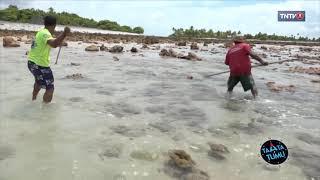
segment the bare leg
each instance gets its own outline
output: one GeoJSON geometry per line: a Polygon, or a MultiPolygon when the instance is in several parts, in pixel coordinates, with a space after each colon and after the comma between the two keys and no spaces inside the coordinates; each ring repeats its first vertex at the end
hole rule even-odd
{"type": "Polygon", "coordinates": [[[54,89],[47,89],[44,94],[43,98],[43,102],[46,103],[50,103],[52,99],[53,95],[54,89]]]}
{"type": "Polygon", "coordinates": [[[258,91],[256,89],[252,88],[251,91],[252,94],[254,99],[257,97],[258,93],[258,91]]]}
{"type": "Polygon", "coordinates": [[[232,90],[228,90],[227,92],[229,97],[231,97],[231,96],[233,92],[232,90]]]}
{"type": "Polygon", "coordinates": [[[38,85],[35,81],[34,86],[34,87],[32,95],[32,100],[36,100],[38,94],[41,89],[40,85],[38,85]]]}

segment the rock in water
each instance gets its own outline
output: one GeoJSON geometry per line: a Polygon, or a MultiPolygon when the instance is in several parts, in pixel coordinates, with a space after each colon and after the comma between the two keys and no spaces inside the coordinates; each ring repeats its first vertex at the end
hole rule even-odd
{"type": "Polygon", "coordinates": [[[230,152],[227,147],[221,144],[217,144],[209,142],[210,150],[208,151],[208,155],[212,157],[213,157],[218,160],[222,160],[227,159],[221,154],[226,153],[230,153],[230,152]]]}
{"type": "Polygon", "coordinates": [[[3,47],[20,47],[20,43],[13,37],[9,36],[7,36],[3,38],[3,47]]]}
{"type": "Polygon", "coordinates": [[[122,150],[123,146],[120,144],[114,144],[116,145],[112,145],[104,149],[104,151],[98,155],[102,158],[100,159],[104,159],[104,157],[112,157],[119,158],[122,152],[122,150]]]}
{"type": "Polygon", "coordinates": [[[274,82],[270,81],[272,82],[267,82],[266,84],[270,91],[276,92],[285,91],[291,92],[295,92],[295,86],[293,85],[279,85],[274,82]]]}
{"type": "Polygon", "coordinates": [[[155,123],[151,123],[149,124],[150,126],[159,130],[162,132],[168,132],[174,129],[175,128],[171,126],[167,123],[161,122],[157,122],[155,123]]]}
{"type": "Polygon", "coordinates": [[[175,44],[178,46],[186,46],[187,42],[186,44],[186,41],[181,41],[175,44]]]}
{"type": "Polygon", "coordinates": [[[207,143],[209,144],[211,151],[225,153],[230,153],[230,152],[226,146],[222,144],[216,144],[211,142],[207,143]]]}
{"type": "Polygon", "coordinates": [[[265,46],[261,46],[260,48],[264,50],[268,50],[269,49],[265,46]]]}
{"type": "Polygon", "coordinates": [[[113,56],[113,60],[115,61],[119,61],[121,59],[117,58],[119,57],[113,56]]]}
{"type": "Polygon", "coordinates": [[[135,159],[143,160],[148,161],[153,161],[157,159],[158,159],[158,154],[149,152],[142,150],[136,150],[132,152],[131,152],[130,156],[135,159]]]}
{"type": "Polygon", "coordinates": [[[161,56],[170,56],[170,54],[168,50],[166,49],[162,49],[159,54],[161,56]]]}
{"type": "Polygon", "coordinates": [[[185,169],[186,168],[190,168],[194,166],[195,164],[196,163],[192,160],[190,155],[188,154],[183,150],[172,150],[168,152],[169,156],[171,160],[177,167],[185,169]]]}
{"type": "Polygon", "coordinates": [[[100,47],[100,51],[104,51],[108,49],[107,48],[106,45],[105,47],[103,43],[100,47]]]}
{"type": "Polygon", "coordinates": [[[91,46],[87,46],[85,49],[85,51],[99,51],[99,48],[95,45],[89,45],[91,46]]]}
{"type": "Polygon", "coordinates": [[[138,52],[137,48],[133,47],[132,47],[130,51],[133,53],[134,53],[138,52]]]}
{"type": "Polygon", "coordinates": [[[183,59],[191,60],[196,61],[201,61],[203,60],[194,53],[190,52],[189,52],[187,56],[180,57],[183,59]]]}
{"type": "Polygon", "coordinates": [[[81,75],[83,74],[77,73],[76,74],[68,75],[64,78],[70,79],[77,80],[75,79],[80,79],[85,78],[81,75]]]}
{"type": "Polygon", "coordinates": [[[123,51],[123,47],[119,45],[116,45],[112,47],[109,51],[109,52],[114,53],[121,53],[123,51]]]}
{"type": "Polygon", "coordinates": [[[70,65],[73,66],[80,66],[80,63],[75,63],[71,62],[70,65]]]}
{"type": "Polygon", "coordinates": [[[193,42],[190,47],[190,49],[194,50],[198,50],[199,48],[196,42],[193,42]]]}
{"type": "Polygon", "coordinates": [[[146,44],[142,44],[144,45],[140,48],[143,49],[148,49],[149,48],[146,44]]]}
{"type": "Polygon", "coordinates": [[[196,164],[192,159],[190,155],[188,155],[185,151],[181,150],[170,150],[168,153],[170,160],[166,162],[166,163],[163,170],[166,174],[176,178],[179,178],[181,180],[209,180],[209,175],[205,172],[199,169],[195,166],[196,164]]]}

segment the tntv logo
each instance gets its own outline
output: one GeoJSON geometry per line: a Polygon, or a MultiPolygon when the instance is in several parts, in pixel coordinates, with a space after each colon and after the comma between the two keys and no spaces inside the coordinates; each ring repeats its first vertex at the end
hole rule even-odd
{"type": "Polygon", "coordinates": [[[278,11],[278,21],[305,21],[305,11],[278,11]]]}

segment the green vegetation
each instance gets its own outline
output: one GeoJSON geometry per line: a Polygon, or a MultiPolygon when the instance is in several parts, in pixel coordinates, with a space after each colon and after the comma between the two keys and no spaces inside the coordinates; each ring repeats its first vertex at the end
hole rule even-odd
{"type": "MultiPolygon", "coordinates": [[[[207,31],[206,29],[196,29],[192,26],[188,29],[178,28],[180,29],[173,28],[173,34],[170,35],[170,37],[181,38],[218,38],[220,39],[231,38],[241,34],[240,30],[239,32],[233,31],[217,31],[215,32],[211,29],[207,31]]],[[[242,35],[247,39],[269,40],[273,40],[292,41],[320,41],[320,38],[316,39],[314,38],[310,39],[307,37],[303,37],[298,35],[297,33],[297,37],[292,35],[290,36],[284,36],[272,34],[273,35],[267,35],[269,34],[259,32],[259,33],[255,35],[247,34],[242,35]]]]}
{"type": "Polygon", "coordinates": [[[49,8],[47,12],[37,9],[32,8],[30,9],[18,9],[17,6],[10,5],[8,8],[0,10],[0,20],[16,22],[31,23],[41,23],[42,17],[48,15],[52,15],[57,17],[58,24],[64,25],[68,25],[86,27],[96,28],[100,29],[118,31],[135,33],[142,34],[144,33],[144,29],[140,26],[132,28],[129,26],[124,25],[122,26],[116,22],[107,20],[96,21],[92,19],[80,17],[77,14],[64,12],[58,13],[60,12],[55,12],[53,8],[49,8]]]}

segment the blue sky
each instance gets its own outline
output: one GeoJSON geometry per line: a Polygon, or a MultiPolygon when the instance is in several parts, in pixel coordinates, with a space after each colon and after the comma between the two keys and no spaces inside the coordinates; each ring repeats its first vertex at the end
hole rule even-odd
{"type": "Polygon", "coordinates": [[[40,1],[32,0],[25,1],[21,0],[1,0],[0,4],[0,8],[5,8],[10,4],[14,4],[21,8],[36,8],[46,10],[51,6],[57,11],[63,11],[72,12],[84,17],[93,18],[97,20],[107,19],[117,21],[120,25],[141,26],[145,29],[145,34],[150,35],[159,35],[166,36],[172,33],[172,27],[177,27],[187,28],[192,25],[196,28],[202,28],[225,31],[226,30],[238,31],[239,30],[243,33],[253,33],[264,32],[270,34],[274,33],[284,35],[297,35],[298,32],[301,36],[315,37],[320,37],[320,1],[316,0],[308,0],[304,1],[292,0],[287,1],[283,0],[275,1],[254,1],[252,0],[242,1],[228,0],[224,1],[186,0],[133,0],[129,1],[125,0],[99,1],[94,0],[90,1],[78,0],[57,0],[53,1],[45,0],[40,1]],[[277,10],[302,10],[306,11],[306,22],[277,22],[277,10]]]}

